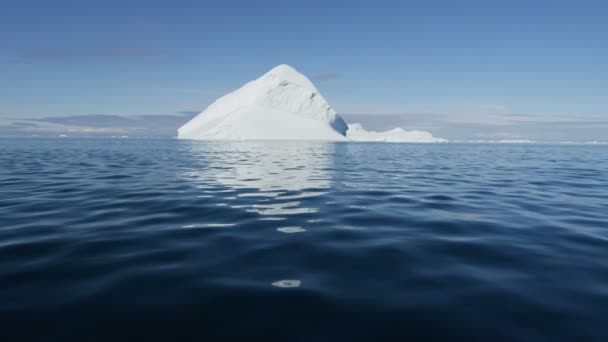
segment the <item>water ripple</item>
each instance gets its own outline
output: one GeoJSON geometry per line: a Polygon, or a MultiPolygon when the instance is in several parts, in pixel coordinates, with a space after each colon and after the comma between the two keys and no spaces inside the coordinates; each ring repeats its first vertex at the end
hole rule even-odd
{"type": "Polygon", "coordinates": [[[4,332],[27,340],[109,340],[129,336],[157,340],[197,338],[203,340],[251,336],[274,339],[391,340],[607,340],[608,308],[608,150],[606,146],[549,145],[397,144],[261,142],[257,143],[211,143],[165,140],[0,139],[0,313],[4,332]]]}

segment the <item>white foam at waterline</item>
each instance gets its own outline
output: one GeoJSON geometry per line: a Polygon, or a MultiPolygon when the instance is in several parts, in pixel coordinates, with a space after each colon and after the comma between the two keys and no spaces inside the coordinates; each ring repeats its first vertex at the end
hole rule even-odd
{"type": "Polygon", "coordinates": [[[278,221],[285,220],[288,218],[282,217],[263,217],[258,220],[271,221],[278,221]]]}
{"type": "Polygon", "coordinates": [[[307,222],[311,223],[315,223],[320,222],[323,220],[321,219],[311,219],[307,220],[307,222]]]}
{"type": "Polygon", "coordinates": [[[283,288],[296,288],[301,286],[301,281],[299,280],[282,280],[272,283],[273,286],[283,288]]]}
{"type": "Polygon", "coordinates": [[[301,227],[280,227],[282,228],[277,228],[277,231],[288,234],[299,233],[304,232],[307,230],[301,227]]]}
{"type": "Polygon", "coordinates": [[[182,226],[182,228],[192,229],[195,228],[217,228],[230,227],[235,226],[235,224],[221,223],[209,223],[207,224],[194,224],[182,226]]]}

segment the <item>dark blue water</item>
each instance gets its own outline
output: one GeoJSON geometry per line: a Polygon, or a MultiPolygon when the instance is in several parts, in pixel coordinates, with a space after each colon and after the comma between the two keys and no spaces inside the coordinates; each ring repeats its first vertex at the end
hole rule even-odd
{"type": "Polygon", "coordinates": [[[0,336],[3,341],[41,340],[56,341],[267,339],[297,341],[439,340],[486,341],[608,341],[608,146],[552,145],[293,143],[212,143],[166,140],[67,139],[0,139],[0,336]]]}

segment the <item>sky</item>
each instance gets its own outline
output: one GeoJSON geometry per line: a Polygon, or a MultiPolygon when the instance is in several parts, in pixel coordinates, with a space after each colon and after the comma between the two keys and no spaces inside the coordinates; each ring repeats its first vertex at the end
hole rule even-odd
{"type": "Polygon", "coordinates": [[[323,95],[348,122],[360,121],[369,129],[381,130],[396,127],[430,130],[435,136],[451,139],[478,140],[522,139],[556,141],[608,141],[608,1],[592,0],[364,1],[110,1],[53,1],[3,0],[0,12],[0,135],[71,132],[90,134],[111,134],[170,135],[182,124],[219,97],[258,77],[277,64],[288,63],[311,78],[323,95]]]}

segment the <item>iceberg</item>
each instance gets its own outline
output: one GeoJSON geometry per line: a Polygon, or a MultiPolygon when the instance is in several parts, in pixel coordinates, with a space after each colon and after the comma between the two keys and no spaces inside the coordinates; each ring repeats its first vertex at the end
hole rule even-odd
{"type": "Polygon", "coordinates": [[[437,142],[445,142],[448,140],[434,137],[430,132],[417,130],[407,131],[401,128],[395,128],[390,130],[378,132],[374,131],[368,131],[360,124],[354,123],[348,125],[348,129],[346,135],[349,140],[367,142],[418,142],[422,143],[437,142]]]}
{"type": "Polygon", "coordinates": [[[308,78],[290,66],[283,64],[274,68],[256,80],[247,83],[237,90],[218,99],[202,112],[178,129],[178,139],[215,140],[307,140],[330,141],[347,141],[346,134],[348,127],[346,123],[327,102],[308,78]]]}
{"type": "Polygon", "coordinates": [[[327,102],[308,78],[290,66],[283,64],[272,69],[258,79],[249,82],[240,88],[218,99],[187,123],[178,129],[178,138],[182,139],[231,141],[236,140],[287,140],[344,141],[407,142],[445,142],[446,140],[434,137],[431,133],[424,131],[407,131],[401,128],[395,128],[384,132],[367,131],[359,124],[347,124],[327,102]]]}

